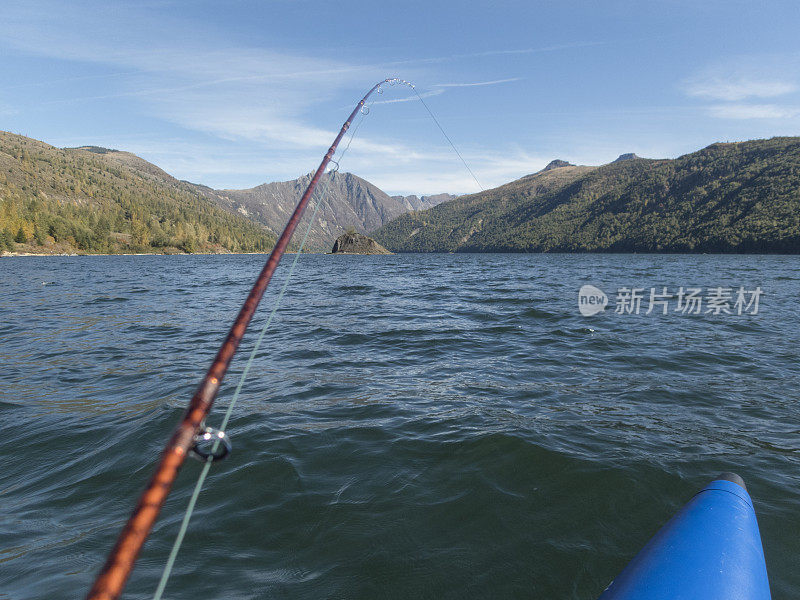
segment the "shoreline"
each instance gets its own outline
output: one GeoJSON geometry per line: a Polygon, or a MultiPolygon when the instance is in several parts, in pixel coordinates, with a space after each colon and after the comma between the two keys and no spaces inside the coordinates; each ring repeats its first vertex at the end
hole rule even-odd
{"type": "MultiPolygon", "coordinates": [[[[170,252],[166,253],[45,253],[13,252],[3,251],[0,255],[0,259],[5,258],[30,257],[80,257],[103,256],[191,256],[250,255],[269,255],[273,250],[265,252],[242,252],[238,253],[232,252],[208,252],[186,253],[174,253],[170,252]]],[[[303,254],[326,254],[323,252],[303,252],[303,254]]],[[[296,251],[286,251],[285,254],[296,254],[296,251]]]]}
{"type": "MultiPolygon", "coordinates": [[[[800,253],[754,252],[698,252],[694,253],[684,252],[542,252],[512,252],[508,251],[486,252],[396,252],[388,254],[333,252],[316,251],[318,252],[301,252],[305,255],[321,255],[370,256],[394,256],[407,254],[438,255],[490,255],[494,254],[556,256],[622,255],[637,256],[775,256],[798,257],[800,253]]],[[[27,253],[11,252],[5,251],[0,254],[0,259],[27,257],[84,257],[101,256],[105,257],[116,256],[219,256],[226,255],[235,256],[258,255],[268,256],[272,250],[265,252],[241,252],[175,253],[27,253]]],[[[286,251],[285,255],[295,255],[297,251],[286,251]]]]}

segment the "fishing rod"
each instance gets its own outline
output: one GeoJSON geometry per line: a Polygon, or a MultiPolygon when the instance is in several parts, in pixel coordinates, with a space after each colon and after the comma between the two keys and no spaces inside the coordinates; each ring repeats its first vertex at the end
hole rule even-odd
{"type": "Polygon", "coordinates": [[[338,146],[359,111],[363,109],[370,96],[385,84],[403,84],[415,89],[409,82],[396,78],[388,78],[375,84],[358,103],[343,125],[313,176],[267,260],[206,374],[194,394],[187,409],[165,446],[155,472],[142,494],[87,596],[87,600],[116,600],[121,594],[142,548],[155,522],[188,453],[195,451],[206,459],[210,456],[196,447],[216,437],[214,448],[218,446],[217,440],[225,442],[221,454],[229,449],[224,432],[217,432],[204,427],[204,422],[211,409],[227,370],[266,289],[281,259],[325,169],[332,160],[338,146]]]}

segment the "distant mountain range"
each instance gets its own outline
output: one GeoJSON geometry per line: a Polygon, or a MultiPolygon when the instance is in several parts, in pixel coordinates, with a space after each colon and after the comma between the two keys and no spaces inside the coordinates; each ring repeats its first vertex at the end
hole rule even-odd
{"type": "MultiPolygon", "coordinates": [[[[469,196],[389,196],[372,184],[350,173],[325,174],[317,189],[322,201],[313,221],[307,250],[328,252],[337,236],[350,229],[369,234],[392,252],[800,252],[800,137],[786,137],[735,143],[719,143],[675,159],[644,159],[629,153],[604,166],[577,166],[558,158],[538,172],[499,187],[469,196]]],[[[308,183],[310,174],[291,181],[264,184],[248,190],[219,190],[179,180],[136,155],[94,146],[61,149],[15,134],[0,132],[0,250],[43,252],[221,252],[264,251],[270,249],[308,183]]],[[[310,219],[315,208],[312,204],[304,219],[310,219]]]]}
{"type": "MultiPolygon", "coordinates": [[[[0,250],[68,252],[129,252],[262,251],[270,249],[308,183],[310,174],[293,181],[264,184],[248,190],[219,190],[179,180],[134,154],[95,146],[62,149],[19,135],[0,131],[0,250]]],[[[316,197],[325,192],[309,235],[307,250],[329,252],[336,237],[350,228],[366,234],[407,211],[427,209],[455,197],[447,194],[419,198],[415,196],[389,196],[372,184],[350,173],[324,175],[316,197]]],[[[312,204],[305,218],[314,213],[312,204]]]]}
{"type": "Polygon", "coordinates": [[[733,252],[800,253],[800,137],[786,137],[735,143],[719,143],[673,160],[652,160],[625,153],[612,163],[599,167],[575,166],[558,159],[539,172],[491,190],[461,197],[425,211],[402,215],[372,234],[384,247],[397,252],[733,252]]]}
{"type": "MultiPolygon", "coordinates": [[[[393,219],[410,211],[424,210],[456,197],[448,194],[432,196],[390,196],[371,183],[350,173],[329,173],[323,175],[317,186],[316,198],[322,198],[308,238],[307,246],[309,250],[330,251],[334,240],[345,231],[351,228],[360,233],[367,233],[379,228],[393,219]]],[[[281,231],[313,175],[309,173],[295,180],[262,184],[254,188],[242,190],[215,190],[202,186],[194,186],[202,193],[227,210],[247,217],[265,225],[277,234],[281,231]]],[[[311,203],[304,218],[306,223],[315,207],[311,203]]]]}

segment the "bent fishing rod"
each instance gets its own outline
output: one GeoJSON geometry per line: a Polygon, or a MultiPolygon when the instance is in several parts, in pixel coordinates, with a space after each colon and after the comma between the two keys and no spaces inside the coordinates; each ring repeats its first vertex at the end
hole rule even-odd
{"type": "Polygon", "coordinates": [[[275,245],[213,361],[190,401],[189,405],[162,452],[158,465],[87,596],[87,600],[114,600],[119,598],[132,571],[136,560],[156,520],[186,457],[201,440],[200,434],[233,357],[304,212],[325,169],[332,160],[339,144],[359,111],[363,109],[368,98],[384,84],[403,84],[415,88],[409,82],[396,78],[387,78],[374,85],[358,103],[343,125],[321,162],[275,245]]]}

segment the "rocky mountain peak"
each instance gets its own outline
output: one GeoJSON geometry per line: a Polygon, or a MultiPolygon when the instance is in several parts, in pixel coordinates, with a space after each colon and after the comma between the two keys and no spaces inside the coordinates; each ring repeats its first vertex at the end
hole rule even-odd
{"type": "Polygon", "coordinates": [[[559,159],[555,159],[550,162],[542,171],[547,171],[558,168],[571,166],[575,166],[567,161],[559,159]]]}
{"type": "Polygon", "coordinates": [[[640,157],[634,153],[623,153],[625,154],[621,154],[618,158],[613,161],[614,163],[619,162],[630,160],[640,159],[642,157],[640,157]]]}

